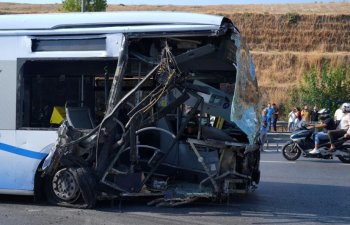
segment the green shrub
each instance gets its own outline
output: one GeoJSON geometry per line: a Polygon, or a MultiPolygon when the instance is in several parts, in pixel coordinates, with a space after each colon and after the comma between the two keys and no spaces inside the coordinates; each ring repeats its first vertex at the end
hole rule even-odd
{"type": "Polygon", "coordinates": [[[300,15],[297,13],[293,12],[289,12],[288,14],[287,12],[287,17],[289,25],[290,24],[297,24],[297,23],[300,19],[300,15]]]}
{"type": "MultiPolygon", "coordinates": [[[[85,3],[85,7],[87,12],[102,11],[106,11],[107,5],[107,1],[105,0],[86,0],[85,3]]],[[[64,11],[69,12],[80,12],[81,10],[81,5],[82,1],[80,0],[64,0],[62,1],[63,9],[64,11]]]]}
{"type": "Polygon", "coordinates": [[[311,107],[315,105],[319,108],[329,108],[333,112],[338,108],[341,103],[346,102],[350,102],[350,65],[345,68],[330,68],[328,62],[325,62],[320,70],[318,70],[314,67],[304,75],[299,85],[294,87],[293,88],[290,94],[290,105],[301,106],[307,104],[311,107]]]}

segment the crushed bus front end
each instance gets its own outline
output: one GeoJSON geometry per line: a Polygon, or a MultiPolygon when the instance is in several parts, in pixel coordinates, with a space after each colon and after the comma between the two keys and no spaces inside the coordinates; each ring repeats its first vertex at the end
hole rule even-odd
{"type": "Polygon", "coordinates": [[[201,30],[190,30],[139,32],[124,33],[113,77],[96,78],[95,82],[105,84],[104,112],[100,113],[101,118],[96,125],[96,119],[92,119],[88,107],[72,106],[67,104],[65,108],[66,118],[59,128],[57,142],[43,164],[42,171],[47,196],[50,202],[59,205],[87,208],[94,207],[96,200],[104,198],[120,198],[130,196],[151,196],[155,198],[148,204],[162,206],[177,206],[201,199],[222,200],[236,193],[245,193],[255,188],[260,179],[259,161],[258,120],[259,93],[253,63],[246,45],[238,30],[229,19],[223,18],[217,29],[201,30]]]}

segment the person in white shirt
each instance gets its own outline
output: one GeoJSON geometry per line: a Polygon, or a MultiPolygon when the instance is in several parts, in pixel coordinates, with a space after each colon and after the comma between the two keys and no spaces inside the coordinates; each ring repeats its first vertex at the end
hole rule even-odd
{"type": "Polygon", "coordinates": [[[342,108],[345,103],[344,103],[335,111],[334,118],[335,122],[337,127],[338,127],[342,118],[344,114],[342,108]]]}
{"type": "Polygon", "coordinates": [[[328,131],[328,133],[330,141],[331,146],[330,147],[330,152],[334,152],[335,151],[335,147],[334,143],[336,140],[336,139],[341,137],[348,138],[350,137],[350,103],[343,103],[342,107],[341,107],[343,114],[339,125],[337,129],[335,130],[328,131]]]}
{"type": "Polygon", "coordinates": [[[288,115],[288,131],[294,131],[295,122],[296,118],[296,111],[297,111],[295,107],[288,115]]]}

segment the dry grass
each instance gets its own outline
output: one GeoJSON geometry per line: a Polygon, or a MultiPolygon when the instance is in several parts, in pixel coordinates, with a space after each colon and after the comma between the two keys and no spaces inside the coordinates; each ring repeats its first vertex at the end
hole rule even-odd
{"type": "Polygon", "coordinates": [[[156,10],[179,11],[186,11],[212,14],[231,15],[237,13],[243,13],[266,14],[284,14],[292,12],[297,12],[300,14],[312,14],[329,15],[350,14],[350,3],[310,3],[308,4],[262,4],[252,5],[226,5],[204,6],[180,6],[168,5],[160,6],[142,5],[132,6],[120,4],[121,5],[109,5],[108,11],[137,10],[156,10]]]}
{"type": "MultiPolygon", "coordinates": [[[[251,49],[257,72],[262,97],[261,102],[287,103],[289,97],[288,93],[293,85],[297,84],[305,72],[313,66],[319,68],[326,59],[333,66],[345,66],[350,65],[350,2],[344,3],[325,3],[291,4],[249,5],[228,5],[206,6],[181,6],[165,5],[161,6],[139,5],[109,5],[107,11],[153,10],[162,11],[183,11],[221,15],[229,17],[241,31],[251,49]]],[[[45,13],[60,12],[61,4],[22,4],[0,3],[0,14],[19,13],[45,13]]]]}
{"type": "Polygon", "coordinates": [[[330,53],[310,52],[261,52],[251,51],[258,76],[258,81],[262,94],[262,101],[266,102],[268,101],[280,103],[288,101],[289,97],[288,92],[293,86],[298,84],[304,73],[311,69],[312,67],[321,68],[321,66],[325,61],[329,62],[331,67],[344,67],[350,64],[350,54],[347,52],[330,53]]]}
{"type": "MultiPolygon", "coordinates": [[[[350,14],[350,2],[344,2],[342,3],[319,3],[297,4],[263,4],[251,5],[225,5],[203,6],[185,6],[163,5],[159,6],[155,5],[127,5],[121,4],[117,5],[109,4],[107,11],[119,11],[134,10],[138,11],[143,10],[181,11],[185,11],[203,13],[213,14],[230,15],[238,13],[271,14],[284,14],[296,12],[300,14],[313,15],[343,15],[350,14]]],[[[0,14],[19,13],[41,13],[58,12],[62,9],[62,4],[26,4],[4,3],[0,3],[0,14]]]]}
{"type": "Polygon", "coordinates": [[[246,38],[250,48],[256,51],[316,51],[327,52],[350,51],[350,15],[330,15],[326,16],[322,15],[297,15],[298,17],[297,21],[293,23],[290,22],[289,14],[282,15],[244,14],[235,14],[230,16],[230,17],[236,24],[246,38]]]}
{"type": "Polygon", "coordinates": [[[7,3],[0,3],[0,14],[7,14],[34,13],[52,13],[59,12],[61,7],[61,4],[27,4],[7,3]]]}

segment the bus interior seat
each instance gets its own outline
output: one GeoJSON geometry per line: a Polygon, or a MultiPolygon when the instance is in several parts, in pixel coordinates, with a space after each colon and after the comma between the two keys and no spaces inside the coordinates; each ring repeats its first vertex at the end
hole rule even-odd
{"type": "Polygon", "coordinates": [[[82,129],[93,129],[95,126],[91,116],[90,109],[87,107],[66,107],[66,117],[69,124],[70,125],[75,128],[82,129]]]}
{"type": "Polygon", "coordinates": [[[234,141],[234,138],[232,137],[222,130],[214,127],[207,126],[203,126],[201,127],[202,131],[202,138],[206,140],[214,140],[223,141],[227,141],[229,142],[234,141]]]}

